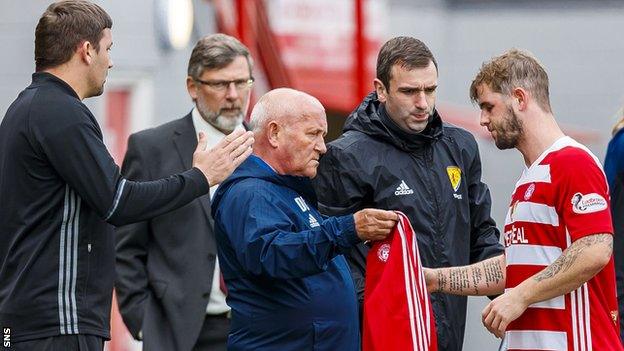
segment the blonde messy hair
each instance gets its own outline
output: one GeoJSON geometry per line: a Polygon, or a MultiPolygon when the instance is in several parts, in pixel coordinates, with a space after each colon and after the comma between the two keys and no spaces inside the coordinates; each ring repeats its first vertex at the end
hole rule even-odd
{"type": "Polygon", "coordinates": [[[511,96],[513,89],[520,87],[531,93],[540,107],[546,112],[551,112],[551,108],[549,98],[549,81],[547,73],[543,67],[539,62],[531,53],[517,49],[511,49],[506,52],[484,63],[477,75],[472,82],[470,88],[470,97],[473,102],[478,102],[478,88],[483,84],[487,85],[493,92],[511,96]]]}

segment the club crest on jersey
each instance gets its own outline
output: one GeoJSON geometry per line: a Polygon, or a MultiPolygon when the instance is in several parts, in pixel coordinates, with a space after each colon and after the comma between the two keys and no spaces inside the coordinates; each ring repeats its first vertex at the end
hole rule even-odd
{"type": "Polygon", "coordinates": [[[571,200],[572,207],[574,212],[580,214],[585,214],[597,212],[607,209],[607,201],[600,195],[596,193],[584,194],[579,193],[575,193],[571,200]]]}
{"type": "Polygon", "coordinates": [[[449,177],[450,182],[454,191],[455,191],[456,193],[460,186],[461,182],[461,170],[459,167],[455,166],[451,166],[447,167],[447,173],[449,177]]]}
{"type": "Polygon", "coordinates": [[[388,244],[381,244],[377,251],[377,255],[380,261],[385,262],[388,260],[390,251],[390,245],[388,244]]]}
{"type": "Polygon", "coordinates": [[[535,190],[535,184],[533,183],[529,185],[529,186],[526,190],[524,196],[524,200],[529,200],[534,192],[535,190]]]}

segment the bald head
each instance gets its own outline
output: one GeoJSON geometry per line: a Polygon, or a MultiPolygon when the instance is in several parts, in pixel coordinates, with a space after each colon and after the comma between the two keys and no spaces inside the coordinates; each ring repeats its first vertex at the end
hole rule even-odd
{"type": "Polygon", "coordinates": [[[285,88],[279,88],[271,91],[262,96],[253,109],[250,119],[250,125],[255,135],[254,153],[265,161],[279,174],[300,176],[312,178],[316,175],[320,155],[326,152],[324,137],[327,131],[327,122],[324,108],[318,100],[310,95],[296,90],[285,88]]]}
{"type": "Polygon", "coordinates": [[[256,133],[266,128],[270,121],[274,121],[280,124],[287,123],[294,123],[312,113],[320,113],[325,114],[325,109],[318,99],[306,93],[296,90],[288,88],[280,88],[269,91],[261,97],[252,110],[250,117],[250,128],[256,133]]]}

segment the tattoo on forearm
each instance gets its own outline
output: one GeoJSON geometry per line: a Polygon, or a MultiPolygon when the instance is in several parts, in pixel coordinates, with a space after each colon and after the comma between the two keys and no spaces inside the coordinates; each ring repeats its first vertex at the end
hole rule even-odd
{"type": "Polygon", "coordinates": [[[539,273],[534,276],[534,280],[538,282],[552,277],[561,272],[565,272],[574,264],[581,253],[587,248],[591,246],[604,243],[612,249],[613,242],[612,241],[612,234],[597,234],[584,237],[576,241],[561,254],[554,262],[539,273]]]}
{"type": "Polygon", "coordinates": [[[503,280],[503,269],[500,264],[498,260],[489,260],[484,262],[483,263],[483,269],[485,273],[485,281],[488,288],[490,283],[497,284],[503,280]]]}
{"type": "Polygon", "coordinates": [[[442,270],[437,271],[438,287],[437,292],[444,292],[447,286],[447,279],[446,275],[442,272],[442,270]]]}
{"type": "Polygon", "coordinates": [[[468,267],[460,267],[458,268],[454,268],[450,269],[449,274],[450,285],[449,288],[449,292],[461,292],[469,288],[470,282],[468,275],[468,267]]]}
{"type": "Polygon", "coordinates": [[[483,278],[481,269],[478,267],[476,267],[472,269],[472,277],[474,292],[475,295],[478,295],[479,293],[478,287],[483,278]]]}

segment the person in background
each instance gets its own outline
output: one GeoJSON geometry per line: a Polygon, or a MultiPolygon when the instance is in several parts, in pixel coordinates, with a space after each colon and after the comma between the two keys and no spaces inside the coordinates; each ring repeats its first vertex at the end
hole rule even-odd
{"type": "Polygon", "coordinates": [[[144,220],[177,209],[208,192],[211,184],[219,183],[250,155],[253,138],[251,134],[240,131],[219,142],[214,148],[205,151],[206,137],[202,133],[190,162],[175,175],[161,174],[159,181],[137,182],[123,178],[104,144],[102,132],[95,117],[81,100],[102,94],[108,71],[113,65],[110,55],[112,44],[112,19],[102,8],[88,1],[71,0],[52,3],[40,18],[35,31],[35,57],[36,71],[32,76],[32,83],[22,91],[8,109],[0,125],[0,234],[0,328],[11,338],[2,344],[12,350],[102,350],[104,341],[110,338],[110,317],[112,293],[115,276],[113,226],[144,220]]]}
{"type": "Polygon", "coordinates": [[[613,245],[613,254],[615,263],[615,267],[620,324],[620,338],[624,343],[624,321],[622,314],[624,311],[624,107],[618,113],[619,120],[614,127],[612,133],[613,137],[609,143],[605,159],[604,166],[605,173],[608,181],[611,200],[611,208],[614,232],[613,245]]]}
{"type": "MultiPolygon", "coordinates": [[[[435,269],[482,263],[464,280],[444,280],[450,271],[425,271],[428,286],[434,293],[431,297],[436,323],[439,350],[458,351],[462,349],[466,319],[467,298],[462,295],[487,293],[485,289],[476,292],[472,283],[487,283],[494,289],[504,286],[504,264],[503,249],[499,242],[499,232],[491,215],[491,200],[488,187],[481,179],[481,163],[476,139],[467,131],[446,123],[435,107],[438,82],[438,65],[429,48],[420,40],[410,37],[396,37],[385,43],[380,50],[377,61],[377,77],[373,82],[375,91],[369,94],[346,120],[342,136],[329,144],[327,154],[321,158],[317,178],[313,181],[319,197],[319,210],[326,215],[341,215],[369,207],[401,211],[407,215],[416,233],[423,267],[435,269]],[[439,272],[441,280],[436,283],[435,278],[439,272]]],[[[366,262],[368,246],[360,244],[347,255],[359,299],[363,302],[366,262]]],[[[464,266],[457,272],[465,272],[464,266]]]]}
{"type": "Polygon", "coordinates": [[[470,86],[470,96],[481,108],[480,124],[488,129],[499,149],[516,148],[522,155],[526,166],[513,191],[504,227],[506,274],[505,292],[491,302],[482,312],[483,323],[489,331],[498,337],[504,337],[507,350],[624,350],[619,337],[619,323],[613,257],[613,231],[606,178],[599,161],[585,146],[563,134],[556,121],[549,101],[549,80],[546,71],[533,55],[524,51],[512,49],[484,63],[470,86]]]}
{"type": "Polygon", "coordinates": [[[326,150],[323,138],[327,131],[325,110],[316,98],[295,90],[283,88],[267,92],[253,108],[250,121],[255,140],[254,154],[235,171],[217,190],[212,206],[222,271],[228,290],[228,303],[232,308],[232,328],[228,341],[228,350],[294,350],[357,351],[360,344],[355,289],[343,254],[361,241],[384,239],[396,224],[398,216],[395,212],[372,209],[365,209],[352,214],[328,218],[321,216],[316,207],[316,195],[309,179],[315,177],[319,158],[326,150]]]}
{"type": "MultiPolygon", "coordinates": [[[[219,184],[211,184],[210,192],[179,209],[145,221],[117,228],[117,273],[116,291],[121,314],[132,335],[143,342],[144,350],[190,351],[195,350],[225,350],[230,321],[224,286],[221,277],[211,214],[211,198],[219,184]]],[[[188,92],[195,106],[186,116],[157,127],[131,135],[121,174],[131,180],[149,180],[188,168],[191,162],[192,153],[197,144],[197,132],[206,134],[207,147],[212,148],[237,128],[241,128],[248,107],[253,79],[253,65],[248,49],[235,38],[222,34],[213,34],[200,39],[194,47],[189,61],[186,82],[188,92]]]]}

